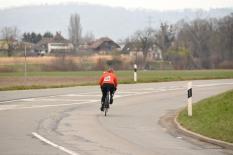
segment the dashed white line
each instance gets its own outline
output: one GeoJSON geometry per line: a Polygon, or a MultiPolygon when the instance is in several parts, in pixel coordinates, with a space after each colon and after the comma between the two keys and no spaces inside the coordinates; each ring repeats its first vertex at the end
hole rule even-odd
{"type": "Polygon", "coordinates": [[[50,141],[44,137],[35,132],[32,132],[32,135],[41,141],[45,142],[45,143],[58,149],[64,152],[65,152],[70,155],[79,155],[79,154],[62,146],[56,144],[50,141]]]}

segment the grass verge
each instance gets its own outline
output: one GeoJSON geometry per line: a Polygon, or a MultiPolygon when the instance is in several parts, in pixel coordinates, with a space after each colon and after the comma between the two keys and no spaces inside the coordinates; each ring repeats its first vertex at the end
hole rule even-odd
{"type": "Polygon", "coordinates": [[[180,124],[189,130],[212,138],[222,140],[228,142],[233,143],[233,90],[232,90],[222,94],[205,99],[199,102],[193,106],[193,115],[192,117],[188,117],[186,109],[181,112],[178,117],[178,120],[180,124]]]}

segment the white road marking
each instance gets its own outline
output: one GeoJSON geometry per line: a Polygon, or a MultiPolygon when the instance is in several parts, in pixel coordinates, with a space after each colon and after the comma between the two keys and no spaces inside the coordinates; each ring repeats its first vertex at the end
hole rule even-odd
{"type": "Polygon", "coordinates": [[[21,99],[21,101],[26,101],[31,102],[37,100],[34,98],[29,98],[27,99],[21,99]]]}
{"type": "MultiPolygon", "coordinates": [[[[2,101],[0,101],[0,105],[2,103],[9,103],[19,101],[23,99],[13,99],[15,100],[2,101]]],[[[33,98],[29,98],[27,99],[31,99],[33,98]]]]}
{"type": "Polygon", "coordinates": [[[84,96],[98,96],[98,97],[102,95],[96,94],[98,95],[91,94],[87,95],[89,94],[68,94],[66,95],[60,95],[66,97],[71,97],[84,96]]]}
{"type": "Polygon", "coordinates": [[[70,97],[74,97],[80,94],[66,94],[64,95],[59,95],[62,96],[70,97]]]}
{"type": "MultiPolygon", "coordinates": [[[[53,107],[68,106],[85,104],[90,103],[97,102],[100,100],[82,100],[62,99],[58,99],[60,98],[52,99],[48,99],[52,97],[65,96],[69,97],[76,96],[102,96],[100,95],[93,95],[96,94],[100,94],[98,93],[92,92],[92,94],[85,93],[77,94],[69,94],[59,95],[47,96],[47,98],[43,97],[34,98],[20,99],[12,100],[8,101],[4,101],[0,102],[0,104],[3,103],[7,103],[21,101],[33,102],[34,101],[68,101],[73,102],[71,101],[78,102],[80,103],[61,104],[45,105],[30,105],[32,106],[24,105],[0,105],[0,111],[6,110],[23,109],[33,109],[40,108],[53,107]]],[[[172,91],[177,90],[186,89],[186,87],[180,86],[174,87],[176,86],[171,86],[169,87],[160,87],[156,89],[157,88],[147,88],[146,87],[147,91],[143,91],[139,92],[135,91],[125,91],[118,93],[115,96],[115,98],[118,98],[130,96],[134,96],[152,93],[163,92],[168,91],[172,91]]],[[[195,87],[206,87],[222,85],[232,85],[233,83],[211,83],[213,84],[208,84],[192,85],[195,87]]]]}
{"type": "Polygon", "coordinates": [[[70,155],[79,155],[79,154],[64,147],[56,144],[43,137],[37,133],[36,132],[32,132],[32,135],[41,141],[46,143],[47,144],[56,148],[64,152],[65,152],[70,155]]]}
{"type": "Polygon", "coordinates": [[[54,107],[69,106],[76,105],[80,105],[85,104],[98,102],[100,100],[89,100],[91,101],[76,103],[65,104],[61,104],[45,105],[39,105],[27,106],[26,104],[26,107],[22,107],[22,106],[20,107],[16,105],[8,106],[1,107],[0,105],[0,111],[10,110],[14,110],[29,109],[36,109],[41,108],[54,107]]]}
{"type": "Polygon", "coordinates": [[[196,87],[206,87],[213,86],[226,85],[233,85],[233,83],[214,83],[210,84],[205,84],[195,85],[192,86],[196,87]]]}
{"type": "Polygon", "coordinates": [[[20,101],[26,101],[30,102],[35,101],[52,101],[50,102],[54,101],[59,102],[60,101],[64,102],[62,101],[69,102],[84,102],[88,100],[84,100],[72,99],[66,99],[52,98],[42,98],[40,99],[32,99],[34,100],[28,99],[23,99],[20,101]]]}
{"type": "Polygon", "coordinates": [[[147,91],[155,90],[155,88],[146,88],[142,90],[147,90],[145,91],[149,90],[147,91]]]}
{"type": "Polygon", "coordinates": [[[4,110],[13,109],[14,109],[18,107],[18,105],[1,105],[0,107],[0,111],[4,110]]]}
{"type": "Polygon", "coordinates": [[[169,88],[171,89],[167,89],[166,91],[179,90],[186,89],[184,88],[169,88]]]}
{"type": "Polygon", "coordinates": [[[80,95],[86,95],[95,94],[99,94],[99,92],[88,92],[86,93],[80,93],[80,95]]]}
{"type": "MultiPolygon", "coordinates": [[[[62,101],[60,100],[65,101],[87,101],[85,100],[79,100],[65,99],[61,99],[57,98],[57,97],[59,96],[47,96],[45,97],[30,98],[17,99],[5,101],[0,101],[0,104],[15,102],[20,101],[28,102],[37,101],[62,101]],[[54,98],[52,97],[56,97],[56,98],[57,99],[52,99],[54,98]],[[53,98],[51,99],[50,99],[48,98],[53,98]]],[[[64,95],[58,95],[61,96],[66,96],[64,95]]]]}
{"type": "Polygon", "coordinates": [[[120,94],[131,94],[140,93],[137,91],[124,91],[120,92],[120,94]]]}

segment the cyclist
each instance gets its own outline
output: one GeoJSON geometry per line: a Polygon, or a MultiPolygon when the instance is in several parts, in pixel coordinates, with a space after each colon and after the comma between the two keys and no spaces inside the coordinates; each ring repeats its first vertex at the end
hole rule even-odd
{"type": "Polygon", "coordinates": [[[117,77],[114,73],[114,70],[111,68],[105,72],[104,71],[101,77],[100,76],[99,84],[101,88],[102,91],[101,106],[100,110],[103,111],[104,109],[104,108],[103,104],[108,90],[110,91],[110,104],[114,103],[113,102],[113,96],[115,92],[117,89],[118,82],[117,77]]]}

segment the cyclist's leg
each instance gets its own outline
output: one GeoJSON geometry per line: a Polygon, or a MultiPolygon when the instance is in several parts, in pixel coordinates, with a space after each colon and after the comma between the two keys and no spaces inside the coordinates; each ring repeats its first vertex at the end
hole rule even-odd
{"type": "Polygon", "coordinates": [[[103,86],[101,88],[102,94],[101,103],[103,103],[105,98],[105,96],[104,98],[105,94],[103,86]]]}
{"type": "Polygon", "coordinates": [[[114,103],[113,102],[113,97],[115,92],[115,88],[113,84],[110,88],[110,97],[111,95],[110,100],[110,104],[114,103]]]}
{"type": "Polygon", "coordinates": [[[107,94],[107,88],[104,84],[102,87],[102,93],[101,104],[101,108],[100,108],[102,112],[104,109],[104,104],[103,104],[107,94]]]}

